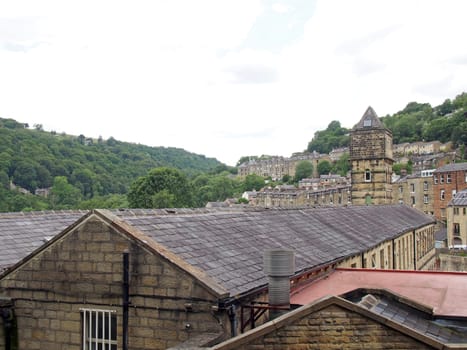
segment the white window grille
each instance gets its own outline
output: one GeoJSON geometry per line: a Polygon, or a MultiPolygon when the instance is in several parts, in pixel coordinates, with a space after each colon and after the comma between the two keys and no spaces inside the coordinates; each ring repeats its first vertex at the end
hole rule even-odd
{"type": "Polygon", "coordinates": [[[82,350],[117,350],[117,325],[116,310],[107,310],[85,309],[80,309],[82,317],[82,350]]]}
{"type": "Polygon", "coordinates": [[[364,181],[367,182],[371,182],[371,171],[368,169],[366,169],[365,172],[364,181]]]}

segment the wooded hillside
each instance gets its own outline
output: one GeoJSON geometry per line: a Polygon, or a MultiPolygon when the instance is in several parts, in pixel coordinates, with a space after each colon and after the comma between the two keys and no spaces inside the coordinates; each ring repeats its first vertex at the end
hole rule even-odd
{"type": "Polygon", "coordinates": [[[74,136],[43,131],[41,125],[36,125],[32,130],[28,126],[13,119],[0,119],[0,199],[0,211],[19,210],[29,206],[37,209],[41,208],[39,199],[16,197],[9,190],[10,182],[33,193],[37,188],[50,188],[58,178],[59,184],[69,189],[69,196],[79,196],[83,200],[112,195],[125,195],[133,181],[140,176],[146,175],[150,169],[163,166],[175,168],[190,176],[212,171],[217,167],[225,167],[219,161],[176,148],[152,147],[119,141],[112,138],[106,140],[86,138],[84,135],[74,136]],[[78,192],[72,190],[77,188],[78,192]],[[15,204],[15,200],[20,202],[15,204]]]}

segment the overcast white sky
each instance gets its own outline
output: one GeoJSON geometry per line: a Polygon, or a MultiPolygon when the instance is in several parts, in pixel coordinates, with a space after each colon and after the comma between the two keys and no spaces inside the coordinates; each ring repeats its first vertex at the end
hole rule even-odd
{"type": "Polygon", "coordinates": [[[332,120],[339,120],[344,127],[352,127],[361,117],[370,104],[380,117],[400,111],[409,101],[428,102],[434,106],[467,90],[467,1],[392,0],[388,1],[310,0],[210,0],[86,1],[6,0],[0,2],[0,116],[31,124],[42,124],[45,130],[92,137],[114,138],[153,146],[179,147],[234,165],[241,156],[266,154],[289,156],[294,152],[305,150],[315,131],[325,129],[332,120]]]}

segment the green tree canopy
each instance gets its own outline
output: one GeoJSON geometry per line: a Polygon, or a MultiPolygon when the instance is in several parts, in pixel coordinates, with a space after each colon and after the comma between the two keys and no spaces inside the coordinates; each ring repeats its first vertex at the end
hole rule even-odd
{"type": "Polygon", "coordinates": [[[53,185],[51,189],[50,200],[52,209],[71,209],[76,207],[78,203],[81,198],[81,194],[79,190],[72,185],[68,183],[67,177],[62,176],[58,176],[54,178],[53,185]]]}
{"type": "Polygon", "coordinates": [[[258,175],[254,174],[250,174],[245,177],[244,184],[244,191],[260,190],[260,189],[264,187],[265,183],[265,182],[264,178],[258,175]]]}
{"type": "Polygon", "coordinates": [[[294,179],[296,183],[304,178],[307,178],[312,175],[313,171],[313,165],[311,162],[307,161],[301,161],[297,163],[295,170],[295,175],[294,179]]]}
{"type": "Polygon", "coordinates": [[[178,170],[173,168],[162,167],[153,169],[145,176],[139,177],[131,186],[128,195],[128,202],[130,207],[137,208],[190,207],[193,205],[192,194],[192,190],[185,175],[178,170]]]}
{"type": "Polygon", "coordinates": [[[332,149],[347,146],[349,142],[349,130],[342,127],[339,121],[332,121],[328,126],[326,130],[320,131],[315,132],[313,139],[308,143],[307,149],[309,152],[316,151],[320,153],[329,153],[332,149]]]}
{"type": "Polygon", "coordinates": [[[332,166],[330,162],[326,160],[323,160],[318,163],[317,170],[319,175],[328,174],[331,172],[332,166]]]}

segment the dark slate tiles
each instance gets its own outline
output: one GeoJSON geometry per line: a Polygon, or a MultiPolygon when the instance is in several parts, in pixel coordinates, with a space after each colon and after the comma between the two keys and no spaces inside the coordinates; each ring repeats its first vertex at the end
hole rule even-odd
{"type": "Polygon", "coordinates": [[[0,245],[1,249],[0,260],[0,272],[6,268],[18,262],[83,216],[88,211],[48,211],[44,212],[12,213],[0,213],[0,245]]]}
{"type": "Polygon", "coordinates": [[[385,240],[412,229],[431,223],[433,219],[411,208],[399,206],[360,206],[307,209],[263,209],[253,208],[233,209],[227,208],[184,210],[174,210],[169,213],[160,210],[116,211],[114,214],[177,254],[192,265],[202,270],[219,282],[234,295],[241,293],[268,283],[262,269],[263,251],[270,248],[283,248],[295,250],[296,256],[296,272],[363,251],[385,240]]]}

